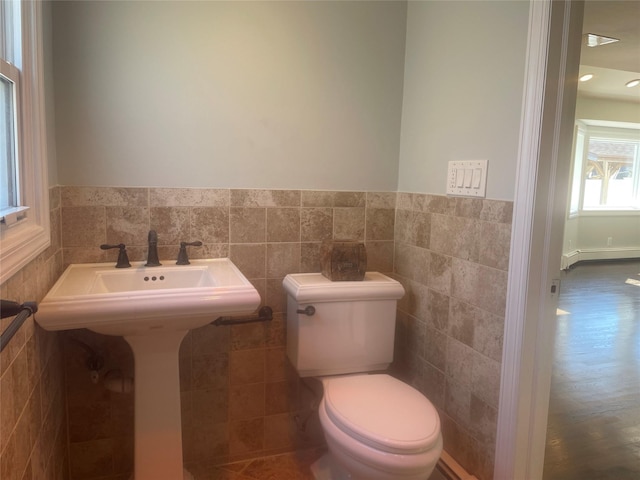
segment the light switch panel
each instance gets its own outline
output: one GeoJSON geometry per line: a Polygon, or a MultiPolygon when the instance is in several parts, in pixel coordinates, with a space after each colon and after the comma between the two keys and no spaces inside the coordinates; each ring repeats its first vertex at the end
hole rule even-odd
{"type": "Polygon", "coordinates": [[[448,164],[448,173],[446,194],[450,195],[460,196],[479,197],[484,198],[486,194],[487,160],[473,160],[471,161],[450,161],[448,164]]]}

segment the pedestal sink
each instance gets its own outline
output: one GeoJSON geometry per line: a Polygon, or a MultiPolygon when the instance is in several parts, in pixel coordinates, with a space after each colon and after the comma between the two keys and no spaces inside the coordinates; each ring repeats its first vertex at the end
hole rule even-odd
{"type": "Polygon", "coordinates": [[[135,417],[134,480],[151,480],[191,478],[183,469],[178,352],[181,341],[189,330],[208,324],[220,316],[246,315],[254,312],[260,303],[259,293],[228,258],[215,259],[192,260],[190,265],[176,265],[169,261],[162,261],[163,265],[158,267],[145,267],[142,262],[132,262],[132,268],[116,269],[113,264],[78,264],[70,265],[39,305],[36,321],[46,330],[60,330],[84,328],[103,334],[123,336],[133,350],[135,365],[135,417]]]}

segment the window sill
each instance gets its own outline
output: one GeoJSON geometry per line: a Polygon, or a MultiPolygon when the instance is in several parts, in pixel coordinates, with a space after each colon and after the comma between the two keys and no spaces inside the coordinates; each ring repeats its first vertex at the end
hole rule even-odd
{"type": "Polygon", "coordinates": [[[8,208],[0,211],[0,222],[5,228],[9,228],[19,223],[27,218],[27,212],[30,207],[22,206],[20,207],[8,208]]]}
{"type": "Polygon", "coordinates": [[[609,216],[607,217],[616,216],[640,216],[640,209],[636,208],[620,208],[618,209],[592,209],[586,210],[584,209],[579,212],[578,216],[609,216]]]}
{"type": "Polygon", "coordinates": [[[50,245],[50,237],[48,229],[37,225],[21,225],[12,232],[13,229],[4,230],[1,244],[0,261],[0,285],[16,273],[28,263],[34,259],[50,245]]]}

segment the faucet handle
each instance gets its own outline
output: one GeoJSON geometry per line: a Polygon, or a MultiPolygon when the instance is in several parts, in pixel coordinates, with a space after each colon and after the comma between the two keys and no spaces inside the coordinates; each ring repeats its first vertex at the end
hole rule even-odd
{"type": "Polygon", "coordinates": [[[186,246],[201,246],[204,244],[200,241],[195,241],[193,242],[180,242],[180,248],[178,256],[176,263],[178,265],[186,265],[190,264],[187,253],[186,246]]]}
{"type": "Polygon", "coordinates": [[[122,243],[113,245],[105,244],[100,245],[101,250],[106,250],[115,248],[119,248],[119,252],[117,262],[115,268],[126,268],[131,267],[126,250],[125,244],[122,243]]]}

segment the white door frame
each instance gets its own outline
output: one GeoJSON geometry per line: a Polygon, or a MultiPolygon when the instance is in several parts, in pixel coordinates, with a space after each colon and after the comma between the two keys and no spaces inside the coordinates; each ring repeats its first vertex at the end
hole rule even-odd
{"type": "Polygon", "coordinates": [[[494,480],[536,480],[542,478],[555,328],[555,322],[563,231],[566,207],[582,25],[583,1],[557,0],[531,0],[530,5],[530,19],[519,152],[518,156],[505,325],[494,480]]]}

